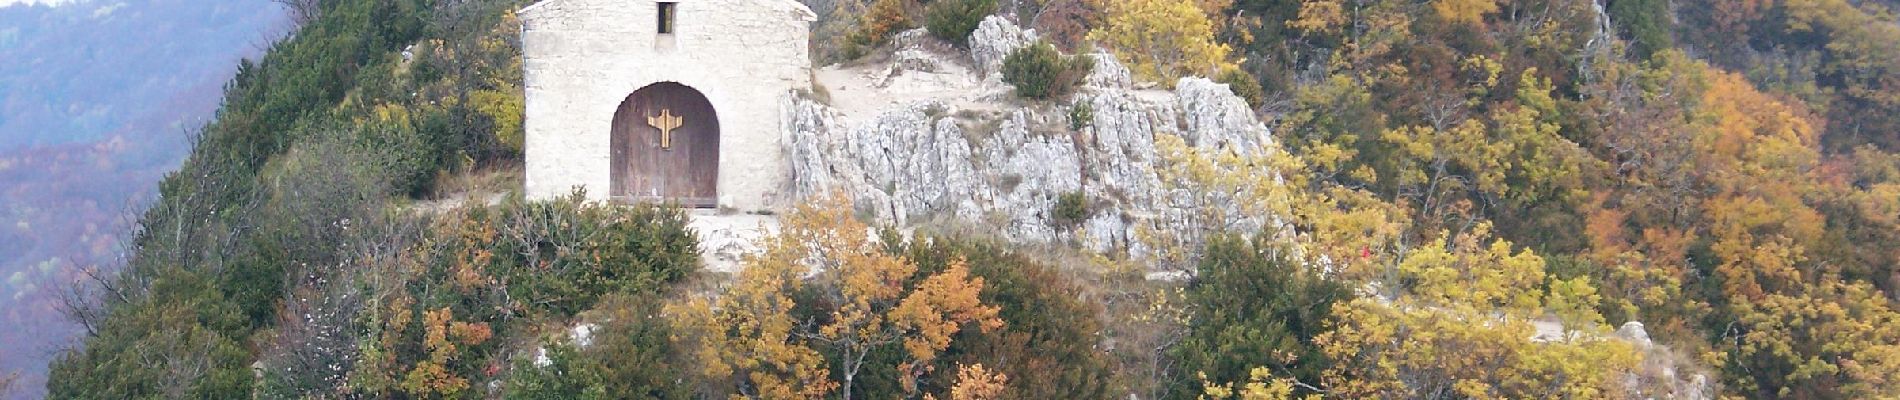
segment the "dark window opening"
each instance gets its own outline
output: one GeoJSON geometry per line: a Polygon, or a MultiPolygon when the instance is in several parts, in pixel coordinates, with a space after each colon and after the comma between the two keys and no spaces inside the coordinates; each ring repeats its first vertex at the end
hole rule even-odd
{"type": "Polygon", "coordinates": [[[673,2],[660,2],[658,5],[658,33],[663,34],[670,34],[674,33],[675,27],[675,16],[677,7],[677,3],[673,2]]]}

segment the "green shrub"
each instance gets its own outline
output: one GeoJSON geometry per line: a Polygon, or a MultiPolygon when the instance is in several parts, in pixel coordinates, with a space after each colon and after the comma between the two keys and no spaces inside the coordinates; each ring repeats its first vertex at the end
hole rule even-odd
{"type": "Polygon", "coordinates": [[[686,227],[686,216],[680,209],[646,205],[628,206],[587,202],[580,192],[569,196],[549,202],[511,201],[495,207],[476,207],[438,221],[427,240],[435,244],[428,253],[414,258],[426,263],[427,270],[447,276],[462,264],[471,264],[486,274],[506,283],[507,296],[539,310],[567,316],[591,308],[601,296],[612,293],[655,293],[689,276],[699,267],[696,235],[686,227]]]}
{"type": "Polygon", "coordinates": [[[1174,388],[1170,398],[1195,399],[1200,391],[1200,373],[1210,382],[1246,382],[1253,367],[1267,367],[1278,376],[1289,376],[1305,382],[1317,382],[1328,363],[1312,339],[1326,330],[1332,304],[1352,298],[1352,294],[1344,285],[1325,279],[1288,255],[1286,250],[1264,239],[1247,239],[1225,234],[1209,240],[1195,280],[1187,290],[1187,301],[1194,312],[1190,320],[1188,335],[1171,351],[1177,364],[1174,388]]]}
{"type": "Polygon", "coordinates": [[[672,328],[661,313],[661,303],[651,296],[615,294],[603,298],[599,307],[586,313],[586,319],[597,324],[588,347],[576,347],[567,338],[568,330],[556,331],[558,337],[545,339],[543,345],[547,349],[548,366],[535,365],[533,356],[520,357],[513,367],[505,384],[504,397],[510,399],[594,399],[627,398],[675,399],[691,397],[689,381],[683,380],[669,337],[672,328]]]}
{"type": "Polygon", "coordinates": [[[1053,220],[1061,226],[1076,226],[1091,217],[1091,212],[1086,194],[1080,191],[1063,193],[1059,195],[1054,207],[1053,220]]]}
{"type": "Polygon", "coordinates": [[[248,355],[242,341],[250,333],[241,310],[224,298],[212,277],[178,267],[166,267],[155,272],[165,277],[152,282],[147,295],[117,306],[112,318],[105,319],[95,335],[88,337],[85,346],[65,351],[52,361],[48,377],[48,398],[59,399],[87,398],[116,399],[173,397],[178,398],[249,398],[254,384],[248,355]]]}
{"type": "Polygon", "coordinates": [[[606,380],[602,375],[603,366],[582,354],[575,346],[562,341],[549,341],[542,344],[545,348],[546,365],[537,365],[538,355],[517,356],[505,385],[503,399],[536,400],[570,399],[583,400],[611,399],[606,391],[606,380]]]}
{"type": "MultiPolygon", "coordinates": [[[[505,339],[522,334],[521,321],[564,320],[620,295],[655,295],[691,274],[698,266],[697,243],[679,210],[654,206],[625,206],[585,201],[584,194],[578,192],[550,202],[524,202],[518,199],[495,206],[477,206],[446,212],[421,230],[415,242],[386,265],[377,265],[376,277],[358,279],[376,286],[360,330],[364,335],[357,347],[363,356],[347,380],[351,394],[370,398],[452,396],[480,389],[467,384],[486,381],[489,366],[501,361],[505,339]],[[423,332],[439,337],[429,343],[423,332]],[[414,381],[420,373],[428,382],[414,381]]],[[[565,394],[592,381],[553,382],[529,392],[565,394]]],[[[665,332],[651,333],[643,326],[633,330],[650,339],[665,332]]],[[[638,308],[616,303],[603,308],[638,308]]],[[[629,316],[615,323],[639,323],[629,316]]],[[[627,338],[607,338],[606,344],[627,338]]]]}
{"type": "Polygon", "coordinates": [[[1078,101],[1071,109],[1069,113],[1070,126],[1073,131],[1080,131],[1091,124],[1093,119],[1093,115],[1092,104],[1086,101],[1078,101]]]}
{"type": "Polygon", "coordinates": [[[387,187],[398,194],[415,195],[423,193],[431,187],[440,167],[438,145],[417,128],[408,110],[397,106],[377,106],[373,118],[358,126],[352,153],[363,157],[352,166],[363,169],[362,174],[366,176],[379,176],[386,180],[387,187]]]}
{"type": "MultiPolygon", "coordinates": [[[[1003,328],[985,333],[977,329],[965,329],[954,338],[936,365],[939,371],[955,368],[957,364],[982,364],[1010,377],[1004,392],[998,398],[1021,399],[1103,399],[1113,397],[1108,393],[1112,374],[1109,359],[1098,346],[1099,335],[1103,330],[1101,305],[1085,299],[1083,287],[1060,269],[996,245],[943,237],[915,240],[903,253],[923,271],[944,270],[953,260],[963,260],[974,276],[982,278],[986,285],[980,296],[983,303],[1000,306],[1000,317],[1007,323],[1003,328]]],[[[955,382],[935,381],[926,389],[941,398],[955,382]]]]}
{"type": "Polygon", "coordinates": [[[1047,99],[1064,97],[1073,92],[1083,81],[1092,70],[1093,61],[1083,57],[1064,56],[1052,45],[1046,42],[1038,43],[1015,50],[1005,58],[1002,70],[1004,82],[1014,85],[1017,96],[1030,99],[1047,99]]]}
{"type": "Polygon", "coordinates": [[[1217,82],[1227,84],[1232,92],[1246,101],[1250,107],[1260,107],[1265,99],[1265,93],[1260,81],[1253,75],[1239,68],[1227,68],[1219,75],[1217,82]]]}
{"type": "Polygon", "coordinates": [[[1624,0],[1610,3],[1608,12],[1619,27],[1622,35],[1632,42],[1631,50],[1639,57],[1648,58],[1659,51],[1669,49],[1674,46],[1671,34],[1671,13],[1667,0],[1624,0]]]}
{"type": "Polygon", "coordinates": [[[958,48],[967,48],[971,33],[977,29],[983,19],[996,11],[996,0],[938,0],[927,7],[925,15],[925,26],[932,35],[955,44],[958,48]]]}

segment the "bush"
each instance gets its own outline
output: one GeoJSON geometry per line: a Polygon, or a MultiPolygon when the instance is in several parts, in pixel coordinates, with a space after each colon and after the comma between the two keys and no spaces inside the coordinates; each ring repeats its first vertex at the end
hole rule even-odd
{"type": "Polygon", "coordinates": [[[996,11],[996,0],[939,0],[927,7],[925,18],[925,26],[932,35],[955,44],[958,48],[967,48],[971,33],[977,29],[983,19],[996,11]]]}
{"type": "Polygon", "coordinates": [[[1063,193],[1058,196],[1053,212],[1053,221],[1062,226],[1075,226],[1087,220],[1091,215],[1091,211],[1088,206],[1086,194],[1080,191],[1063,193]]]}
{"type": "Polygon", "coordinates": [[[522,91],[511,84],[503,83],[499,88],[491,90],[478,90],[471,94],[472,107],[493,121],[495,134],[494,138],[504,150],[512,154],[520,154],[525,148],[524,128],[525,96],[522,91]]]}
{"type": "MultiPolygon", "coordinates": [[[[983,303],[1001,307],[1000,316],[1006,323],[1003,328],[986,333],[976,329],[965,329],[957,335],[935,367],[940,371],[952,370],[958,365],[981,364],[1010,377],[1001,398],[1024,399],[1109,399],[1110,361],[1098,347],[1098,337],[1104,328],[1100,319],[1103,312],[1100,305],[1085,299],[1083,287],[1056,267],[1037,262],[1022,254],[1009,251],[995,245],[941,237],[915,240],[903,254],[923,271],[943,270],[954,260],[964,260],[973,275],[982,278],[987,285],[979,296],[983,303]]],[[[954,382],[933,381],[929,391],[942,396],[954,382]]]]}
{"type": "Polygon", "coordinates": [[[248,355],[241,340],[250,334],[241,310],[222,296],[213,277],[178,267],[166,267],[158,272],[165,278],[152,281],[147,296],[116,306],[112,318],[105,319],[95,335],[88,337],[85,346],[64,351],[51,362],[48,378],[48,398],[59,399],[89,398],[249,398],[254,384],[248,355]]]}
{"type": "Polygon", "coordinates": [[[861,18],[858,26],[844,37],[844,57],[848,59],[858,58],[868,53],[870,49],[882,45],[893,34],[914,27],[913,23],[906,11],[909,0],[877,0],[861,18]]]}
{"type": "Polygon", "coordinates": [[[546,366],[535,365],[533,356],[518,357],[507,380],[504,397],[511,399],[587,399],[632,398],[672,399],[691,398],[689,381],[681,379],[669,339],[671,329],[668,321],[661,317],[662,304],[651,296],[635,295],[611,295],[602,299],[599,307],[587,313],[586,319],[597,324],[589,345],[580,348],[566,339],[567,330],[557,330],[558,337],[544,340],[548,361],[546,366]]]}
{"type": "MultiPolygon", "coordinates": [[[[374,286],[362,324],[361,361],[347,378],[350,393],[371,398],[449,396],[471,393],[500,362],[504,341],[489,339],[513,337],[521,332],[518,321],[563,320],[618,294],[653,295],[690,275],[698,265],[697,245],[679,210],[649,206],[624,206],[587,202],[579,192],[556,201],[529,203],[515,200],[496,206],[477,206],[456,210],[435,219],[403,253],[363,280],[374,286]]],[[[567,382],[546,389],[558,393],[579,383],[567,382]]]]}
{"type": "Polygon", "coordinates": [[[1200,387],[1197,373],[1210,382],[1245,382],[1254,367],[1267,367],[1277,376],[1290,376],[1305,382],[1317,382],[1328,363],[1312,339],[1327,330],[1327,322],[1334,302],[1351,298],[1351,293],[1342,284],[1324,279],[1287,255],[1285,250],[1262,239],[1251,240],[1229,235],[1209,240],[1196,280],[1187,289],[1187,299],[1194,310],[1187,335],[1172,351],[1178,366],[1172,398],[1196,398],[1200,387]]]}
{"type": "Polygon", "coordinates": [[[1170,88],[1180,78],[1186,76],[1208,76],[1231,64],[1229,58],[1232,49],[1216,37],[1216,25],[1195,1],[1175,0],[1118,0],[1107,2],[1103,23],[1089,33],[1089,40],[1111,51],[1125,61],[1137,81],[1156,81],[1170,88]]]}
{"type": "Polygon", "coordinates": [[[686,227],[686,215],[678,209],[655,206],[625,206],[587,202],[579,192],[557,201],[525,203],[514,200],[501,206],[473,208],[438,221],[426,240],[435,245],[413,258],[429,270],[452,279],[459,269],[472,268],[506,283],[508,297],[556,315],[571,315],[593,307],[597,299],[609,293],[649,293],[659,291],[697,271],[699,259],[696,235],[686,227]]]}
{"type": "Polygon", "coordinates": [[[366,176],[379,176],[385,179],[389,189],[399,194],[415,195],[424,193],[433,185],[440,163],[438,147],[434,140],[418,130],[408,110],[398,106],[377,106],[371,120],[358,126],[353,153],[363,155],[355,167],[365,169],[361,173],[366,176]]]}
{"type": "Polygon", "coordinates": [[[1239,68],[1227,68],[1219,75],[1217,82],[1229,85],[1230,91],[1247,102],[1250,107],[1259,108],[1265,100],[1265,93],[1259,79],[1253,75],[1239,68]]]}
{"type": "Polygon", "coordinates": [[[1015,50],[1005,58],[1002,70],[1003,80],[1016,88],[1015,93],[1021,97],[1031,99],[1045,99],[1065,97],[1081,84],[1092,70],[1093,66],[1092,60],[1082,57],[1064,56],[1052,45],[1046,42],[1038,43],[1015,50]]]}
{"type": "Polygon", "coordinates": [[[1073,131],[1080,131],[1091,124],[1093,119],[1093,112],[1091,103],[1084,101],[1078,101],[1071,109],[1069,113],[1070,126],[1073,131]]]}

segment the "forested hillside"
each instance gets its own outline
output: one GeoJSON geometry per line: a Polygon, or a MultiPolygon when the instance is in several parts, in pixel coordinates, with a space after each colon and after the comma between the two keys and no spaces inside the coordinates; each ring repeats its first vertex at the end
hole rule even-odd
{"type": "MultiPolygon", "coordinates": [[[[162,199],[142,217],[128,266],[73,310],[90,336],[54,362],[48,389],[53,398],[1131,398],[1900,398],[1900,96],[1900,26],[1887,1],[1523,0],[814,0],[817,59],[845,63],[891,62],[893,37],[919,27],[952,51],[977,52],[970,34],[991,14],[1037,30],[1047,45],[1022,46],[1001,60],[1001,80],[1016,89],[998,102],[1067,120],[1039,135],[1092,141],[1088,102],[1104,66],[1070,54],[1109,53],[1145,88],[1166,90],[1194,75],[1221,81],[1275,129],[1253,149],[1220,148],[1156,133],[1156,172],[1173,184],[1169,195],[1233,205],[1201,208],[1195,232],[1147,232],[1147,252],[1085,250],[1073,245],[1013,245],[989,235],[981,217],[884,228],[853,207],[851,193],[814,197],[778,216],[783,225],[736,274],[703,272],[689,215],[676,209],[563,200],[438,206],[470,190],[510,190],[522,143],[518,0],[298,0],[303,27],[257,62],[241,65],[216,121],[205,127],[188,162],[161,185],[162,199]],[[1228,221],[1249,216],[1277,221],[1265,230],[1227,231],[1228,221]]],[[[1046,211],[1068,230],[1107,200],[1076,193],[1046,211]]]]}

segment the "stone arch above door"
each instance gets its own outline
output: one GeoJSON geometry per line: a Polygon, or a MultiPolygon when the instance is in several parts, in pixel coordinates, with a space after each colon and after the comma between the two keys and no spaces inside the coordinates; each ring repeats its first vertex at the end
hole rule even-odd
{"type": "Polygon", "coordinates": [[[721,138],[717,112],[705,95],[698,90],[676,82],[659,82],[636,90],[624,100],[616,110],[610,134],[612,151],[611,195],[617,200],[671,202],[690,207],[712,207],[717,205],[720,147],[721,138]]]}

